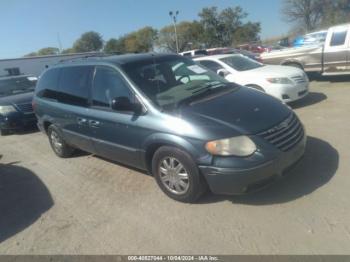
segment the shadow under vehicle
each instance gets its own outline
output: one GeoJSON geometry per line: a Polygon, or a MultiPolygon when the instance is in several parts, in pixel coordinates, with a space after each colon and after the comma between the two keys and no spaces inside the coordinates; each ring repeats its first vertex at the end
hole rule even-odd
{"type": "Polygon", "coordinates": [[[0,163],[0,243],[28,227],[41,217],[40,216],[51,208],[54,203],[49,191],[43,182],[31,170],[17,165],[17,163],[0,163]]]}

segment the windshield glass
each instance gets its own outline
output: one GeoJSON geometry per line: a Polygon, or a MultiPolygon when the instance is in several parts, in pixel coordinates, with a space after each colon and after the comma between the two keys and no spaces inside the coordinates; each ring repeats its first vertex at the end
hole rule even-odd
{"type": "Polygon", "coordinates": [[[34,91],[36,80],[31,80],[27,78],[29,77],[18,77],[14,78],[0,79],[0,96],[7,96],[16,94],[21,93],[31,92],[34,91]]]}
{"type": "Polygon", "coordinates": [[[230,84],[224,79],[213,73],[188,58],[173,55],[175,56],[167,56],[128,63],[123,66],[124,70],[130,78],[141,90],[147,96],[158,106],[164,109],[171,109],[176,108],[182,102],[192,100],[215,93],[228,89],[233,89],[234,85],[230,84]]]}
{"type": "Polygon", "coordinates": [[[244,56],[238,55],[234,55],[236,56],[230,56],[223,58],[219,59],[234,69],[238,71],[243,71],[255,69],[260,67],[264,66],[264,65],[256,61],[244,56]]]}

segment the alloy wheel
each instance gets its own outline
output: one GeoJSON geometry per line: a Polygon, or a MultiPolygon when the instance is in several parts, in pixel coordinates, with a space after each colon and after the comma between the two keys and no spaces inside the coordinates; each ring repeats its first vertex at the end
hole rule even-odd
{"type": "Polygon", "coordinates": [[[179,195],[183,195],[188,191],[190,183],[188,174],[185,168],[181,162],[177,159],[173,157],[166,157],[160,162],[159,169],[160,179],[165,188],[172,193],[179,195]]]}

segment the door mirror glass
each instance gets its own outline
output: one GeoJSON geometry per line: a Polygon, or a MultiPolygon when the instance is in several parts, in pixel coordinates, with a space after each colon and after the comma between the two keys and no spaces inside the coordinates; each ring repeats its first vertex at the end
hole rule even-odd
{"type": "Polygon", "coordinates": [[[131,111],[137,113],[141,112],[142,111],[142,107],[141,105],[136,103],[132,103],[128,97],[121,96],[123,97],[117,97],[112,100],[112,102],[111,106],[113,110],[118,111],[131,111]]]}
{"type": "Polygon", "coordinates": [[[222,77],[225,77],[231,73],[225,69],[219,69],[218,71],[217,69],[217,74],[222,77]]]}

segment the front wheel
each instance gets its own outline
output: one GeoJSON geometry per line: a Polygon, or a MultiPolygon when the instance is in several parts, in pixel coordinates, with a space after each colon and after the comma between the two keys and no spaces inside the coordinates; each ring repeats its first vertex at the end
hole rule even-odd
{"type": "Polygon", "coordinates": [[[164,146],[157,150],[152,161],[152,170],[158,185],[162,190],[166,194],[171,198],[178,201],[190,203],[195,201],[205,192],[207,187],[203,177],[200,173],[197,166],[188,153],[175,147],[164,146]]]}

